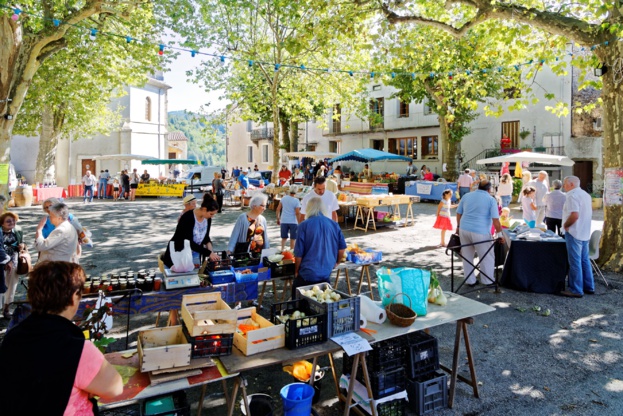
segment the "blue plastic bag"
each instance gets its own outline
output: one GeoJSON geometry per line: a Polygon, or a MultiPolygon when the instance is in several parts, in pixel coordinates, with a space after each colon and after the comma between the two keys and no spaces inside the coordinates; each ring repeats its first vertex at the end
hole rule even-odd
{"type": "Polygon", "coordinates": [[[384,267],[376,271],[378,279],[377,283],[383,307],[387,306],[397,294],[393,302],[403,304],[414,310],[418,316],[425,316],[427,312],[427,298],[430,285],[430,280],[431,274],[430,270],[413,268],[401,268],[391,269],[384,267]],[[408,295],[411,301],[405,297],[400,295],[402,293],[408,295]]]}

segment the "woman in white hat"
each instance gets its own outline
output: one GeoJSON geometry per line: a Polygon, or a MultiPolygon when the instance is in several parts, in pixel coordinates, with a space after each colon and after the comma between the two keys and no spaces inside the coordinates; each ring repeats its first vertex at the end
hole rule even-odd
{"type": "Polygon", "coordinates": [[[183,200],[184,208],[182,212],[181,212],[178,218],[178,222],[183,214],[196,208],[196,197],[192,194],[185,196],[183,200]]]}

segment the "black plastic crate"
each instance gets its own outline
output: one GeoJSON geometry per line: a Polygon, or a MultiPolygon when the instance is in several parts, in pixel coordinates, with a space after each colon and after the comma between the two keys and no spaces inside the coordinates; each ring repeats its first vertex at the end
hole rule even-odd
{"type": "Polygon", "coordinates": [[[276,278],[294,276],[295,272],[295,262],[280,265],[279,263],[272,262],[265,256],[263,260],[263,265],[270,268],[271,272],[271,278],[276,278]]]}
{"type": "Polygon", "coordinates": [[[228,256],[226,250],[218,253],[221,259],[216,261],[207,260],[206,270],[210,272],[218,271],[223,270],[229,270],[232,264],[231,260],[228,256]]]}
{"type": "Polygon", "coordinates": [[[183,330],[187,340],[191,345],[191,358],[196,358],[217,356],[230,355],[232,350],[234,334],[223,334],[201,335],[195,337],[191,337],[184,323],[183,330]]]}
{"type": "MultiPolygon", "coordinates": [[[[370,382],[370,386],[372,390],[374,399],[379,399],[399,392],[405,390],[405,371],[404,367],[400,367],[390,370],[372,371],[368,368],[370,382]]],[[[343,358],[343,374],[351,374],[352,372],[353,358],[344,353],[343,358]]],[[[356,380],[365,385],[364,380],[363,370],[359,368],[356,376],[356,380]]]]}
{"type": "Polygon", "coordinates": [[[289,349],[296,349],[325,342],[327,339],[327,317],[326,313],[317,314],[310,309],[308,302],[304,299],[296,299],[288,302],[274,303],[271,307],[271,322],[277,325],[284,323],[285,336],[285,346],[289,349]],[[284,314],[290,315],[297,310],[305,313],[305,317],[296,319],[291,318],[285,322],[282,322],[278,317],[284,314]]]}
{"type": "Polygon", "coordinates": [[[376,410],[378,416],[401,416],[405,415],[407,402],[405,398],[396,399],[378,404],[376,410]]]}
{"type": "Polygon", "coordinates": [[[359,296],[351,296],[347,294],[331,288],[331,284],[325,283],[319,283],[316,285],[310,285],[297,288],[295,295],[298,298],[304,298],[308,300],[311,309],[319,313],[323,312],[327,313],[328,321],[328,338],[348,333],[360,331],[360,304],[361,300],[359,296]],[[323,291],[328,288],[341,296],[340,300],[329,303],[327,302],[321,303],[309,297],[303,295],[303,290],[310,290],[315,286],[317,286],[323,291]]]}
{"type": "Polygon", "coordinates": [[[441,372],[437,372],[412,380],[407,380],[407,392],[409,400],[409,406],[418,416],[428,414],[436,410],[446,408],[448,404],[448,396],[447,375],[441,372]]]}
{"type": "Polygon", "coordinates": [[[404,367],[406,346],[406,341],[405,337],[399,337],[390,339],[372,344],[372,350],[366,353],[366,363],[369,371],[374,371],[391,370],[400,367],[404,367]]]}
{"type": "Polygon", "coordinates": [[[141,416],[190,416],[190,406],[187,400],[185,392],[182,390],[173,393],[150,398],[144,401],[141,406],[141,416]],[[164,404],[173,403],[173,409],[172,409],[164,404]],[[158,407],[162,407],[162,411],[158,411],[158,407]],[[165,408],[169,408],[169,410],[164,410],[165,408]]]}
{"type": "Polygon", "coordinates": [[[259,253],[254,253],[245,252],[232,254],[231,253],[230,257],[233,267],[237,268],[239,267],[256,266],[260,264],[261,260],[259,253]]]}
{"type": "Polygon", "coordinates": [[[439,370],[439,360],[437,339],[423,331],[418,331],[406,335],[406,373],[409,378],[414,379],[434,372],[439,370]]]}

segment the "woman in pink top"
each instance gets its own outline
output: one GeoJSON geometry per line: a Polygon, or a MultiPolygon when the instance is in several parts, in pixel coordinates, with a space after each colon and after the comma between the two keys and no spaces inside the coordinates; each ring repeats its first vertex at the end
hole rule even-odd
{"type": "Polygon", "coordinates": [[[112,398],[124,391],[121,377],[114,367],[106,361],[101,352],[89,341],[85,340],[82,332],[71,320],[76,314],[85,280],[85,272],[78,264],[57,261],[38,263],[29,276],[28,298],[32,307],[32,314],[7,333],[0,348],[0,414],[5,415],[93,415],[97,405],[92,396],[112,398]]]}

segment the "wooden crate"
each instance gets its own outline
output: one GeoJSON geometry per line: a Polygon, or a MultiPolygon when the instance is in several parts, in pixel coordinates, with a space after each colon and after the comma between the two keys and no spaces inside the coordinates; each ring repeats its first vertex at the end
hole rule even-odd
{"type": "Polygon", "coordinates": [[[375,207],[380,205],[379,201],[383,199],[378,196],[373,196],[375,197],[363,198],[357,198],[356,201],[357,205],[367,207],[375,207]]]}
{"type": "Polygon", "coordinates": [[[139,332],[137,347],[139,355],[140,368],[141,372],[146,372],[178,367],[182,367],[190,365],[191,353],[191,345],[186,339],[183,333],[182,326],[172,326],[142,331],[139,332]]]}
{"type": "Polygon", "coordinates": [[[230,334],[234,333],[236,329],[237,317],[236,311],[232,310],[221,298],[221,291],[211,293],[205,293],[183,296],[181,311],[183,321],[190,335],[194,337],[202,335],[225,334],[230,334]]]}
{"type": "Polygon", "coordinates": [[[251,320],[259,324],[260,328],[255,330],[249,331],[245,337],[238,330],[234,334],[234,345],[247,356],[284,347],[285,345],[285,332],[283,324],[275,325],[258,314],[257,313],[255,307],[252,307],[238,310],[238,324],[250,324],[251,320]]]}

